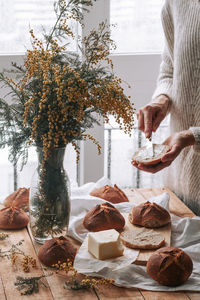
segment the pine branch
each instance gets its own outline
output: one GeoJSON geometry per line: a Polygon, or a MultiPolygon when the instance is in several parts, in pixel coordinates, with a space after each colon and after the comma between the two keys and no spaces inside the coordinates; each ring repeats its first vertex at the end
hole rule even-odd
{"type": "Polygon", "coordinates": [[[19,91],[17,91],[17,89],[13,87],[13,86],[6,78],[3,73],[0,72],[0,82],[4,82],[6,85],[7,87],[8,85],[9,89],[10,87],[14,94],[15,94],[20,98],[21,95],[19,91]]]}

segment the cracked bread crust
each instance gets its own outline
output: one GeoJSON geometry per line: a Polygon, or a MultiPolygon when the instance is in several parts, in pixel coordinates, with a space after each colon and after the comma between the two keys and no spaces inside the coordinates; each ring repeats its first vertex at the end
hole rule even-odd
{"type": "Polygon", "coordinates": [[[3,229],[21,229],[27,226],[29,221],[29,218],[25,212],[21,209],[20,208],[11,206],[12,207],[7,207],[0,210],[0,228],[3,229]]]}
{"type": "Polygon", "coordinates": [[[50,267],[55,264],[59,262],[58,261],[62,263],[67,261],[68,258],[72,263],[73,263],[77,250],[73,245],[70,240],[62,236],[59,236],[61,237],[51,239],[46,241],[40,248],[38,253],[38,257],[41,262],[45,265],[50,267]]]}
{"type": "Polygon", "coordinates": [[[27,188],[29,189],[22,187],[24,188],[20,188],[16,191],[11,194],[5,198],[4,203],[5,206],[8,207],[12,206],[16,207],[21,208],[25,211],[28,211],[29,203],[29,194],[30,188],[27,188]]]}
{"type": "Polygon", "coordinates": [[[193,264],[191,259],[187,253],[182,250],[178,248],[172,247],[164,247],[159,249],[152,254],[148,260],[147,265],[147,272],[149,275],[151,277],[159,283],[159,284],[167,286],[178,286],[182,284],[187,281],[191,274],[193,269],[193,264]]]}
{"type": "Polygon", "coordinates": [[[149,228],[158,228],[167,225],[170,221],[170,215],[168,211],[156,203],[147,201],[148,202],[143,203],[132,208],[132,210],[129,214],[129,220],[131,224],[138,225],[149,228]]]}
{"type": "Polygon", "coordinates": [[[125,220],[121,213],[112,205],[106,202],[100,205],[97,205],[88,212],[85,216],[83,220],[83,226],[89,231],[94,232],[111,229],[122,230],[125,224],[125,220]]]}
{"type": "Polygon", "coordinates": [[[123,191],[115,184],[114,186],[108,185],[106,185],[100,188],[98,188],[92,191],[90,194],[92,196],[98,197],[103,199],[107,201],[112,203],[129,202],[128,198],[127,197],[123,191]]]}

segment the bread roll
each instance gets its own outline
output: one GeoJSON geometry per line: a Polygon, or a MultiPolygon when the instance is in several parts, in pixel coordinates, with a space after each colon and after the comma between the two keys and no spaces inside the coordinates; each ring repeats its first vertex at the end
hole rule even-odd
{"type": "Polygon", "coordinates": [[[152,203],[148,201],[146,202],[141,204],[135,207],[133,207],[131,212],[129,215],[129,220],[131,224],[143,226],[149,228],[158,228],[163,226],[169,223],[170,221],[170,215],[168,211],[159,205],[153,202],[154,203],[152,203]]]}
{"type": "Polygon", "coordinates": [[[77,251],[76,247],[74,247],[70,240],[62,236],[48,240],[39,248],[38,255],[39,260],[45,265],[50,267],[55,264],[59,261],[60,263],[67,262],[68,258],[71,262],[73,262],[77,251]]]}
{"type": "Polygon", "coordinates": [[[28,211],[29,201],[29,190],[31,189],[23,188],[19,188],[19,189],[8,196],[4,201],[4,205],[7,207],[12,206],[21,208],[26,211],[28,211]]]}
{"type": "Polygon", "coordinates": [[[151,277],[159,283],[166,286],[177,286],[183,284],[188,279],[192,272],[193,268],[193,264],[191,258],[182,250],[178,248],[172,247],[166,247],[156,250],[150,257],[147,262],[147,272],[149,275],[151,277]]]}
{"type": "Polygon", "coordinates": [[[127,230],[121,233],[120,238],[125,246],[136,249],[157,249],[165,245],[165,238],[160,234],[152,230],[148,230],[144,228],[140,228],[136,230],[127,230]]]}
{"type": "Polygon", "coordinates": [[[106,185],[100,188],[98,188],[92,191],[90,194],[92,196],[98,197],[103,199],[109,202],[114,203],[127,202],[129,201],[127,197],[121,189],[115,184],[114,186],[106,185]]]}
{"type": "Polygon", "coordinates": [[[125,220],[123,216],[121,214],[114,206],[109,203],[104,203],[100,205],[97,205],[88,212],[85,216],[83,222],[83,226],[89,231],[94,232],[111,229],[122,230],[125,224],[125,220]]]}
{"type": "Polygon", "coordinates": [[[0,210],[0,228],[3,229],[19,229],[23,228],[28,225],[29,220],[28,216],[26,214],[23,210],[16,207],[8,207],[0,210]]]}
{"type": "Polygon", "coordinates": [[[132,158],[132,161],[136,162],[137,164],[152,165],[156,164],[160,162],[162,157],[169,151],[169,146],[161,144],[153,144],[153,148],[154,154],[152,158],[152,155],[151,150],[148,146],[144,146],[138,149],[134,154],[132,158]]]}

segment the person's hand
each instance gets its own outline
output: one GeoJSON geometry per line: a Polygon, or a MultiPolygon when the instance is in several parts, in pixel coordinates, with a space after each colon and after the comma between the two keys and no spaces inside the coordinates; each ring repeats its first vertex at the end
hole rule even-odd
{"type": "Polygon", "coordinates": [[[132,161],[131,164],[140,170],[152,173],[155,173],[171,165],[171,164],[184,148],[188,146],[194,145],[195,141],[193,134],[190,130],[186,130],[176,133],[175,133],[168,137],[163,143],[164,144],[169,146],[170,150],[161,158],[161,162],[155,165],[150,165],[138,164],[132,161]]]}
{"type": "Polygon", "coordinates": [[[140,109],[137,113],[138,125],[138,129],[144,132],[146,138],[150,138],[153,130],[154,133],[155,132],[159,126],[161,122],[165,117],[167,114],[170,103],[170,99],[165,95],[160,95],[151,102],[145,106],[140,109]]]}

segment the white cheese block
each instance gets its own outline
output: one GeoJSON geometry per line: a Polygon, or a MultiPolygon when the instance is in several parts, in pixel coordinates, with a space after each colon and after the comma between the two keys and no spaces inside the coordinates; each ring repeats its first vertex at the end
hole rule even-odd
{"type": "Polygon", "coordinates": [[[107,230],[96,232],[90,232],[88,235],[88,250],[92,255],[98,259],[102,260],[117,257],[123,255],[124,248],[120,240],[120,238],[119,234],[116,230],[112,229],[108,230],[107,230]]]}

